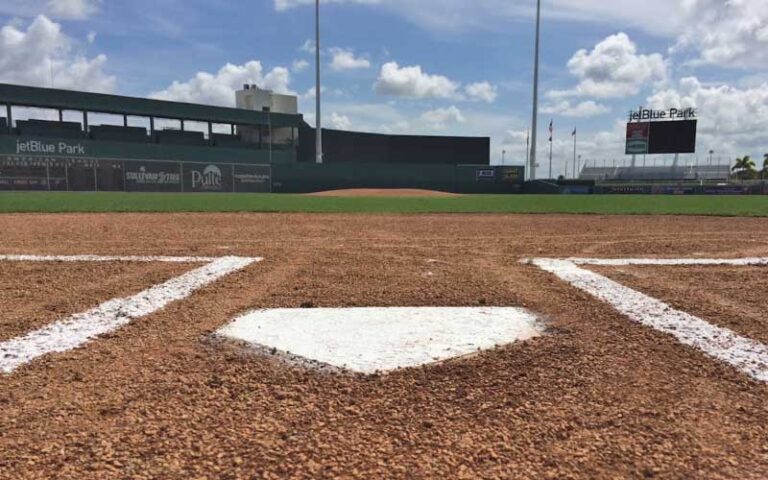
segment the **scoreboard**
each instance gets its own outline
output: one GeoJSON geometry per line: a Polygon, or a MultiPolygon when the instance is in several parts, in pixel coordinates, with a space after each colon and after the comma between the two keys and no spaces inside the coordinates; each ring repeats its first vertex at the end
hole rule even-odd
{"type": "Polygon", "coordinates": [[[674,154],[695,153],[697,133],[697,120],[682,120],[680,121],[665,121],[633,122],[627,123],[626,155],[645,154],[674,154]]]}

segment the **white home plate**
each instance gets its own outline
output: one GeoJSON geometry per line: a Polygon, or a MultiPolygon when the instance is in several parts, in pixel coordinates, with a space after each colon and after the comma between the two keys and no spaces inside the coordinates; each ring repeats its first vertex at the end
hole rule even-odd
{"type": "Polygon", "coordinates": [[[465,355],[481,350],[532,338],[543,334],[544,326],[531,312],[519,308],[357,308],[335,309],[280,309],[255,311],[238,318],[217,332],[222,337],[247,343],[257,347],[272,349],[339,368],[367,374],[417,366],[465,355]]]}

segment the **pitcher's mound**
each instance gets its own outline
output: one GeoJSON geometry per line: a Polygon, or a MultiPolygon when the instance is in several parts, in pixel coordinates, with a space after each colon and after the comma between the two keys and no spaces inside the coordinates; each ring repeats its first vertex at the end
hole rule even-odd
{"type": "Polygon", "coordinates": [[[452,193],[428,190],[416,189],[345,189],[307,194],[308,196],[323,197],[461,197],[462,195],[452,193]]]}

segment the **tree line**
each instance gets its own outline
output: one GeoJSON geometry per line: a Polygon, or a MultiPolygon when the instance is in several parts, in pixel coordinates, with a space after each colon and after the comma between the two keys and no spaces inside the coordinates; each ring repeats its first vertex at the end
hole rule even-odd
{"type": "Polygon", "coordinates": [[[768,153],[764,154],[762,169],[760,170],[757,169],[757,163],[749,155],[742,158],[737,158],[732,170],[733,177],[741,180],[768,179],[768,153]]]}

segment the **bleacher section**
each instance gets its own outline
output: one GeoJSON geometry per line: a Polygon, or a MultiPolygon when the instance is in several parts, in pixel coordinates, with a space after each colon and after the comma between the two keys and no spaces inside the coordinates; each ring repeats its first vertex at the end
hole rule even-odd
{"type": "Polygon", "coordinates": [[[730,165],[713,165],[697,166],[693,165],[676,167],[666,166],[660,167],[656,166],[648,167],[585,167],[580,174],[580,179],[601,182],[652,181],[695,181],[706,180],[715,181],[719,180],[726,181],[730,176],[730,165]]]}
{"type": "Polygon", "coordinates": [[[208,145],[203,133],[196,131],[187,131],[167,129],[155,132],[156,143],[181,145],[202,146],[208,145]]]}
{"type": "Polygon", "coordinates": [[[81,124],[77,122],[64,122],[41,120],[20,120],[16,122],[16,129],[19,135],[51,138],[70,139],[84,139],[85,137],[81,124]]]}
{"type": "Polygon", "coordinates": [[[94,140],[124,142],[147,143],[150,139],[146,128],[138,127],[129,127],[108,125],[90,126],[90,138],[94,140]]]}

